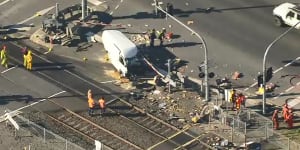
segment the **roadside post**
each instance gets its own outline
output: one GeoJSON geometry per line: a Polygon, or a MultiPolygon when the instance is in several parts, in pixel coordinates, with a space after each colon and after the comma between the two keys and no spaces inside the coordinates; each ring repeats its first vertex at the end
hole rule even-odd
{"type": "Polygon", "coordinates": [[[198,39],[199,38],[203,46],[205,55],[205,59],[204,64],[205,70],[204,74],[205,73],[204,83],[205,87],[205,99],[202,101],[206,102],[210,100],[209,96],[209,92],[208,75],[208,52],[206,43],[203,37],[199,35],[199,34],[183,23],[167,12],[162,8],[158,5],[154,5],[155,8],[166,14],[166,16],[170,17],[172,19],[188,30],[193,34],[191,35],[195,35],[198,39]]]}
{"type": "Polygon", "coordinates": [[[171,83],[170,85],[171,79],[171,59],[168,59],[167,63],[168,67],[168,76],[170,80],[169,79],[168,86],[168,91],[170,95],[171,92],[171,83]]]}
{"type": "Polygon", "coordinates": [[[266,112],[265,111],[266,107],[265,109],[266,101],[266,90],[265,92],[266,84],[266,57],[271,47],[278,41],[283,37],[290,31],[294,28],[299,24],[300,24],[300,21],[298,22],[294,25],[290,27],[290,28],[280,35],[273,41],[269,44],[265,51],[263,59],[263,82],[262,86],[264,90],[263,95],[263,108],[262,108],[263,110],[262,111],[265,116],[266,112]]]}

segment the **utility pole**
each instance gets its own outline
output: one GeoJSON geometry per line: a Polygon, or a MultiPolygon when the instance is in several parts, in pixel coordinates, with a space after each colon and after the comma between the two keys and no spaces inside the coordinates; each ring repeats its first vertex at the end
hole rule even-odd
{"type": "Polygon", "coordinates": [[[209,92],[208,75],[208,52],[207,48],[206,43],[203,37],[201,36],[189,27],[187,26],[186,25],[164,10],[159,6],[155,5],[156,8],[164,13],[169,17],[184,27],[191,32],[197,37],[199,38],[203,46],[204,50],[205,59],[204,63],[205,69],[205,76],[204,80],[205,90],[205,100],[202,101],[209,101],[209,92]]]}
{"type": "Polygon", "coordinates": [[[84,21],[86,17],[87,5],[87,0],[82,0],[82,21],[84,21]]]}
{"type": "Polygon", "coordinates": [[[300,22],[299,20],[299,22],[292,26],[287,30],[276,38],[273,42],[270,43],[266,49],[265,54],[264,52],[263,65],[263,82],[262,86],[264,90],[263,95],[263,100],[262,98],[263,102],[263,112],[262,110],[263,114],[267,113],[265,112],[266,98],[266,93],[265,89],[266,85],[266,57],[271,47],[278,41],[283,37],[291,30],[297,26],[300,22]]]}

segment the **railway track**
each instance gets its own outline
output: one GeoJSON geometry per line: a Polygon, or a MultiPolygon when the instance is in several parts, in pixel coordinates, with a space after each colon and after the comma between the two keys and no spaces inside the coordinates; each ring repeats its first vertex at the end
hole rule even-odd
{"type": "Polygon", "coordinates": [[[96,140],[100,141],[105,145],[113,149],[124,150],[140,150],[144,149],[140,147],[121,137],[107,129],[106,129],[98,124],[97,124],[70,110],[58,104],[53,101],[50,101],[62,109],[57,113],[48,113],[44,112],[48,117],[66,127],[83,136],[92,142],[96,140]]]}
{"type": "MultiPolygon", "coordinates": [[[[184,144],[188,141],[198,137],[187,132],[183,132],[179,129],[167,123],[163,120],[143,111],[144,110],[133,105],[113,94],[109,91],[90,81],[73,72],[66,69],[62,69],[60,65],[56,67],[60,70],[60,74],[56,74],[58,71],[53,72],[44,70],[42,71],[35,71],[35,75],[36,74],[48,80],[57,84],[61,87],[65,88],[72,93],[81,95],[85,95],[86,90],[90,88],[97,93],[103,93],[107,94],[106,99],[118,99],[110,104],[110,105],[115,107],[111,107],[110,111],[115,112],[124,119],[133,123],[156,136],[160,140],[167,142],[172,145],[172,149],[184,144]],[[70,85],[68,81],[76,81],[76,84],[70,85]],[[134,115],[131,116],[127,114],[141,114],[134,117],[134,115]],[[122,107],[126,107],[130,109],[118,109],[122,107]],[[65,78],[61,78],[62,75],[65,78]]],[[[145,147],[141,147],[140,145],[122,137],[117,134],[92,121],[78,114],[73,112],[66,108],[58,105],[58,106],[62,108],[62,113],[47,113],[48,116],[57,122],[71,129],[75,132],[80,134],[90,140],[98,140],[105,144],[113,149],[145,149],[145,147]]],[[[50,63],[52,62],[37,55],[35,55],[39,60],[37,61],[50,63]]],[[[196,139],[196,141],[202,145],[209,146],[200,140],[196,139]]],[[[13,59],[19,63],[23,63],[15,58],[13,59]]]]}

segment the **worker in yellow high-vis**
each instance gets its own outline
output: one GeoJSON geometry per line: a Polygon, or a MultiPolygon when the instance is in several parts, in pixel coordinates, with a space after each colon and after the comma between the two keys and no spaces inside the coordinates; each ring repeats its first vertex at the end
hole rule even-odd
{"type": "Polygon", "coordinates": [[[27,55],[26,56],[26,69],[28,70],[32,70],[32,51],[29,50],[27,55]]]}
{"type": "Polygon", "coordinates": [[[23,56],[23,64],[26,69],[26,63],[27,65],[26,59],[28,52],[28,51],[27,47],[25,47],[21,49],[23,56]]]}
{"type": "Polygon", "coordinates": [[[7,55],[6,46],[3,46],[3,50],[2,48],[0,55],[1,61],[1,65],[5,67],[6,68],[8,68],[8,59],[7,55]]]}

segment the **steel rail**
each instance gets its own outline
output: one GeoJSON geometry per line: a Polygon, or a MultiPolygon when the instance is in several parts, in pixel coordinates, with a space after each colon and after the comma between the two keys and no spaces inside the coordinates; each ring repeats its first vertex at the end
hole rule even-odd
{"type": "Polygon", "coordinates": [[[63,106],[52,100],[49,100],[49,101],[62,108],[71,114],[83,120],[97,128],[106,132],[122,141],[136,148],[137,149],[143,150],[142,149],[142,148],[138,146],[123,138],[114,133],[109,130],[108,130],[93,122],[74,112],[63,106]]]}
{"type": "MultiPolygon", "coordinates": [[[[54,66],[59,69],[69,74],[74,77],[75,77],[84,82],[89,84],[98,89],[106,93],[106,94],[110,94],[113,98],[118,99],[123,102],[136,109],[144,113],[148,116],[175,130],[179,131],[177,132],[181,131],[181,130],[159,118],[152,115],[153,114],[147,113],[142,109],[135,106],[123,99],[114,94],[107,90],[98,86],[98,85],[87,80],[72,72],[59,66],[54,66]]],[[[36,72],[52,81],[53,81],[62,86],[78,94],[85,95],[85,94],[65,84],[60,82],[53,78],[40,71],[36,71],[36,72]]],[[[39,54],[31,53],[35,56],[49,63],[54,63],[53,61],[49,60],[38,55],[39,54]]],[[[187,132],[185,132],[185,134],[193,138],[195,138],[197,137],[187,132]]],[[[21,64],[24,63],[19,60],[12,57],[9,58],[12,58],[17,62],[21,64]]],[[[22,48],[21,46],[16,43],[11,43],[18,47],[22,48]]],[[[204,144],[201,140],[197,140],[201,143],[204,144]]],[[[33,48],[30,49],[34,50],[33,48]]]]}
{"type": "MultiPolygon", "coordinates": [[[[121,114],[118,115],[125,119],[135,124],[151,133],[165,140],[168,139],[169,139],[169,138],[158,133],[157,133],[154,131],[146,127],[142,124],[121,114]]],[[[172,140],[170,142],[178,146],[180,145],[180,144],[172,140]]],[[[118,113],[112,109],[111,110],[108,106],[108,108],[105,108],[115,113],[118,113]]],[[[133,108],[139,112],[141,112],[141,111],[138,110],[133,107],[131,108],[133,108]]],[[[168,127],[174,130],[174,129],[168,126],[166,127],[168,127]]],[[[143,114],[147,114],[143,112],[142,112],[143,114]]],[[[119,100],[122,102],[124,101],[119,100]]],[[[176,132],[178,131],[176,130],[175,130],[176,132]]],[[[157,121],[156,119],[155,121],[157,121]]],[[[159,123],[161,123],[160,121],[159,123]]]]}

